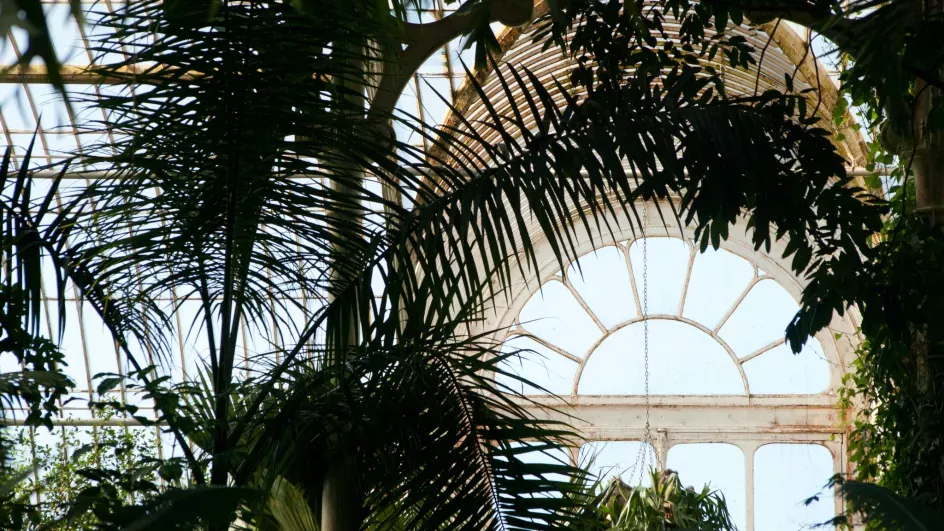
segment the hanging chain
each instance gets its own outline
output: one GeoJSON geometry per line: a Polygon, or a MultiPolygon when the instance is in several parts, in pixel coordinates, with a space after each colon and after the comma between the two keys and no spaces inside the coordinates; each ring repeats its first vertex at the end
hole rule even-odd
{"type": "MultiPolygon", "coordinates": [[[[650,415],[650,378],[649,355],[649,332],[648,309],[648,237],[645,233],[644,228],[643,255],[643,307],[644,343],[644,385],[645,407],[645,429],[644,434],[646,443],[651,445],[652,441],[650,415]]],[[[648,226],[648,204],[644,211],[644,224],[648,226]]]]}
{"type": "MultiPolygon", "coordinates": [[[[648,310],[648,238],[646,232],[648,224],[648,204],[643,204],[643,225],[641,229],[643,258],[642,291],[642,308],[644,351],[644,384],[645,418],[643,437],[641,442],[634,469],[638,468],[640,485],[648,472],[647,467],[650,448],[654,450],[653,440],[651,430],[650,404],[649,333],[648,310]]],[[[657,466],[659,458],[655,456],[657,466]]]]}

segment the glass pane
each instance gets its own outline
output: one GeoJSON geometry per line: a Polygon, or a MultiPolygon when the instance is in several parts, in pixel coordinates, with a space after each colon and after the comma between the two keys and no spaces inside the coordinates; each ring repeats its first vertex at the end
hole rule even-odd
{"type": "Polygon", "coordinates": [[[44,6],[49,32],[56,55],[63,64],[74,65],[89,64],[88,56],[80,34],[78,26],[71,13],[71,7],[67,3],[44,6]]]}
{"type": "Polygon", "coordinates": [[[712,329],[716,326],[753,278],[753,266],[746,260],[732,253],[720,249],[716,251],[710,248],[705,253],[696,255],[686,297],[683,315],[712,329]]]}
{"type": "Polygon", "coordinates": [[[719,490],[724,496],[732,520],[739,530],[746,529],[746,482],[744,456],[740,448],[731,444],[708,444],[681,444],[673,446],[667,454],[667,468],[678,472],[682,485],[693,487],[698,493],[707,485],[713,490],[719,490]]]}
{"type": "Polygon", "coordinates": [[[568,269],[567,278],[604,326],[610,328],[620,323],[631,319],[637,316],[635,302],[632,290],[628,267],[623,251],[616,246],[608,246],[582,257],[568,269]]]}
{"type": "Polygon", "coordinates": [[[67,365],[63,368],[63,372],[73,379],[76,384],[75,391],[87,390],[89,386],[89,377],[86,367],[81,322],[78,317],[77,301],[65,301],[66,325],[59,348],[64,356],[64,361],[67,365]]]}
{"type": "Polygon", "coordinates": [[[30,105],[26,89],[26,85],[18,84],[0,84],[0,110],[2,110],[6,125],[10,130],[33,131],[36,127],[36,121],[30,105]]]}
{"type": "Polygon", "coordinates": [[[807,528],[826,521],[835,515],[833,496],[821,497],[820,501],[805,505],[804,500],[819,493],[833,474],[833,460],[829,450],[822,446],[813,444],[768,444],[757,449],[754,459],[755,505],[755,529],[767,531],[794,531],[807,528]]]}
{"type": "MultiPolygon", "coordinates": [[[[743,382],[731,357],[718,342],[697,328],[677,321],[651,320],[649,324],[649,347],[650,393],[668,395],[713,394],[744,394],[743,382]]],[[[644,337],[644,323],[635,323],[612,334],[592,353],[582,374],[578,394],[618,395],[643,394],[645,390],[644,337]]]]}
{"type": "MultiPolygon", "coordinates": [[[[661,314],[677,315],[684,282],[687,273],[690,254],[690,246],[680,238],[647,238],[648,311],[648,315],[661,314]]],[[[644,275],[643,245],[641,239],[634,242],[629,249],[638,295],[643,299],[644,275]]]]}
{"type": "Polygon", "coordinates": [[[441,122],[449,109],[447,102],[451,100],[451,89],[449,80],[442,77],[424,76],[420,76],[419,83],[420,94],[424,123],[427,127],[432,128],[441,122]]]}
{"type": "MultiPolygon", "coordinates": [[[[183,350],[186,374],[188,381],[198,378],[199,372],[203,371],[209,362],[209,338],[202,308],[202,303],[196,300],[184,300],[180,305],[177,315],[179,322],[179,332],[183,340],[183,350]]],[[[174,378],[179,378],[177,370],[175,366],[174,378]]]]}
{"type": "Polygon", "coordinates": [[[184,453],[174,435],[166,428],[161,430],[159,437],[159,446],[162,458],[167,459],[177,457],[183,457],[184,453]]]}
{"type": "Polygon", "coordinates": [[[23,367],[12,352],[2,352],[0,355],[0,373],[19,372],[23,367]]]}
{"type": "Polygon", "coordinates": [[[501,384],[505,385],[518,392],[532,394],[545,394],[550,393],[562,395],[571,395],[573,388],[577,363],[545,347],[532,339],[523,337],[515,337],[506,342],[502,349],[506,353],[520,351],[518,355],[507,358],[503,363],[503,369],[534,384],[534,386],[528,385],[509,376],[500,374],[496,378],[501,384]]]}
{"type": "MultiPolygon", "coordinates": [[[[37,110],[41,110],[40,117],[42,127],[46,129],[54,129],[62,127],[71,128],[71,121],[61,93],[52,84],[29,84],[29,90],[32,95],[37,110]]],[[[66,150],[75,150],[76,144],[71,135],[63,135],[65,140],[71,142],[64,144],[66,150]]],[[[54,145],[54,141],[47,137],[51,150],[63,149],[62,143],[54,145]]]]}
{"type": "MultiPolygon", "coordinates": [[[[87,303],[82,303],[82,318],[88,354],[89,372],[94,379],[95,375],[101,373],[119,373],[118,362],[114,339],[92,306],[87,303]]],[[[93,387],[97,384],[93,379],[93,387]]]]}
{"type": "Polygon", "coordinates": [[[719,336],[727,342],[739,357],[747,356],[761,348],[783,338],[786,327],[795,315],[799,308],[798,304],[782,286],[772,279],[765,279],[755,285],[719,332],[719,336]]]}
{"type": "Polygon", "coordinates": [[[519,317],[521,325],[530,333],[576,356],[583,356],[602,335],[601,331],[571,293],[560,281],[549,281],[526,303],[519,317]]]}
{"type": "Polygon", "coordinates": [[[807,342],[800,354],[794,354],[786,343],[744,363],[743,367],[749,383],[752,394],[815,394],[828,389],[830,373],[829,365],[819,341],[814,338],[807,342]]]}

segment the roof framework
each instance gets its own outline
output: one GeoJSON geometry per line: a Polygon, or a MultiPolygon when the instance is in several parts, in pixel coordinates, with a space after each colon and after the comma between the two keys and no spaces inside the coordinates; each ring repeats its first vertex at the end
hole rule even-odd
{"type": "MultiPolygon", "coordinates": [[[[26,33],[16,29],[0,40],[0,136],[4,145],[14,146],[13,162],[18,165],[33,133],[37,132],[37,141],[31,165],[38,167],[62,161],[69,153],[87,148],[100,141],[107,132],[92,129],[87,125],[97,117],[88,113],[102,112],[87,106],[78,106],[73,102],[71,112],[50,84],[46,68],[36,59],[24,67],[15,67],[26,43],[26,33]]],[[[112,0],[82,0],[87,12],[86,23],[80,26],[70,15],[68,0],[44,0],[54,46],[63,64],[62,74],[68,92],[92,96],[119,90],[133,90],[134,71],[128,71],[126,76],[105,79],[86,70],[98,59],[90,50],[90,45],[101,30],[96,28],[96,22],[123,4],[112,0]]],[[[452,100],[465,76],[464,64],[472,68],[472,50],[463,50],[463,40],[459,38],[448,43],[426,59],[405,88],[397,105],[397,109],[415,119],[424,130],[432,129],[440,122],[447,108],[440,95],[452,100]]],[[[416,23],[427,23],[441,19],[456,11],[456,5],[446,6],[443,0],[434,0],[429,8],[409,13],[409,21],[416,23]]],[[[422,139],[409,137],[404,127],[397,132],[407,141],[422,147],[422,139]]]]}

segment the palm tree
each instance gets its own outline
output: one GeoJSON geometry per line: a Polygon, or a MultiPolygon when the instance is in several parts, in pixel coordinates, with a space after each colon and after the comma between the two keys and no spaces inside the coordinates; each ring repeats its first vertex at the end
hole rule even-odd
{"type": "MultiPolygon", "coordinates": [[[[243,521],[263,526],[265,505],[255,501],[279,475],[302,487],[324,530],[389,525],[392,516],[406,528],[549,525],[566,516],[567,496],[568,483],[547,474],[576,477],[580,472],[566,464],[529,465],[516,441],[537,452],[560,445],[570,430],[532,419],[488,377],[509,354],[460,330],[476,318],[485,297],[478,271],[452,270],[451,258],[434,238],[449,215],[439,203],[411,212],[388,199],[364,177],[430,190],[420,174],[402,164],[416,153],[397,153],[382,129],[365,120],[363,63],[376,60],[367,38],[383,30],[373,22],[370,5],[323,4],[318,20],[283,2],[223,3],[211,21],[153,0],[129,5],[109,22],[116,31],[96,48],[104,54],[123,45],[138,47],[130,60],[105,66],[101,73],[137,72],[132,90],[101,101],[111,118],[102,126],[120,139],[74,161],[94,172],[92,184],[65,200],[71,241],[65,246],[46,241],[44,250],[75,283],[117,341],[131,368],[129,385],[154,400],[160,422],[178,439],[195,499],[171,492],[135,509],[154,526],[170,526],[184,515],[180,505],[214,496],[216,515],[195,514],[211,527],[227,526],[239,504],[243,521]],[[206,369],[181,386],[168,383],[170,331],[181,307],[159,305],[166,298],[199,300],[200,310],[190,328],[205,330],[206,369]],[[248,329],[264,347],[256,360],[238,360],[237,346],[248,329]],[[399,266],[425,254],[420,268],[399,266]],[[370,284],[377,274],[384,278],[380,288],[370,284]]],[[[103,375],[100,394],[120,383],[121,375],[103,375]]],[[[29,227],[44,228],[52,216],[22,220],[29,227]]]]}
{"type": "MultiPolygon", "coordinates": [[[[19,407],[26,410],[24,424],[52,428],[54,419],[60,412],[60,404],[74,384],[60,369],[64,358],[54,342],[42,335],[40,325],[41,272],[42,254],[39,234],[18,227],[14,238],[10,231],[11,225],[17,225],[17,219],[4,210],[0,223],[8,228],[0,245],[4,265],[0,273],[0,352],[14,356],[22,370],[0,373],[0,413],[6,418],[8,408],[19,407]]],[[[11,528],[22,527],[28,519],[33,508],[17,496],[16,487],[23,482],[32,471],[11,469],[13,439],[6,434],[5,425],[0,425],[0,525],[11,528]]],[[[11,203],[29,212],[30,188],[22,185],[30,180],[25,165],[17,172],[11,171],[10,163],[12,148],[8,146],[0,163],[0,182],[13,181],[21,185],[11,193],[11,203]]],[[[47,242],[61,242],[67,233],[55,224],[48,225],[47,242]]],[[[51,204],[43,201],[32,214],[39,219],[48,214],[51,204]]],[[[32,144],[27,151],[26,164],[28,165],[32,144]]]]}
{"type": "MultiPolygon", "coordinates": [[[[725,95],[720,75],[704,60],[711,51],[680,43],[655,54],[651,42],[661,30],[660,18],[624,18],[615,4],[581,4],[581,10],[546,14],[543,35],[559,36],[579,18],[577,46],[567,51],[591,60],[571,75],[573,88],[541,86],[530,72],[510,67],[495,70],[513,108],[501,114],[492,108],[482,124],[465,120],[432,136],[417,129],[435,149],[427,155],[393,137],[389,122],[410,123],[379,105],[385,84],[367,74],[398,60],[387,45],[404,11],[366,2],[304,1],[302,10],[282,1],[210,2],[214,9],[187,10],[188,3],[148,0],[130,3],[106,23],[114,29],[95,48],[103,54],[131,48],[128,58],[99,68],[102,76],[128,76],[129,89],[95,103],[110,113],[104,127],[115,139],[76,159],[71,171],[89,175],[91,184],[66,198],[65,214],[29,217],[15,200],[3,202],[11,234],[68,222],[68,245],[44,240],[43,249],[98,313],[132,367],[127,384],[154,401],[159,423],[178,439],[191,488],[163,494],[119,513],[159,528],[200,522],[222,530],[238,519],[256,527],[272,525],[264,493],[283,480],[298,488],[324,531],[359,529],[551,529],[578,518],[582,472],[566,463],[540,464],[527,457],[530,452],[551,452],[576,436],[568,426],[538,421],[527,414],[520,396],[494,380],[511,354],[471,329],[501,297],[513,270],[537,266],[529,224],[537,222],[562,265],[572,260],[577,237],[602,238],[607,216],[635,211],[636,200],[677,198],[672,215],[697,225],[702,249],[726,237],[729,225],[746,210],[752,217],[756,246],[787,236],[796,271],[822,279],[858,266],[882,209],[861,201],[825,133],[814,127],[800,94],[770,94],[733,101],[725,95]],[[181,328],[204,331],[206,368],[179,385],[167,381],[171,332],[182,308],[159,301],[198,300],[198,316],[181,328]],[[238,347],[246,334],[265,346],[255,358],[239,360],[238,347]],[[595,222],[602,235],[576,234],[575,219],[595,222]],[[503,139],[497,145],[483,135],[483,126],[503,139]]],[[[824,323],[814,306],[799,320],[797,342],[824,323]]],[[[749,64],[742,42],[719,41],[734,67],[749,64]]],[[[119,381],[107,374],[100,392],[119,381]]]]}

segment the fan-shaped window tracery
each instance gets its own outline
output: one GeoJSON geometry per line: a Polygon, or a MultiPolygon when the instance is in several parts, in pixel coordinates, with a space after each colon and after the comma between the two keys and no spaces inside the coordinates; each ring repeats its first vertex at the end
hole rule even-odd
{"type": "Polygon", "coordinates": [[[648,327],[650,395],[800,395],[821,393],[829,389],[830,366],[818,339],[811,339],[799,355],[793,355],[783,341],[783,329],[799,308],[797,302],[774,278],[744,258],[724,249],[696,253],[690,242],[674,237],[650,237],[645,241],[647,260],[643,260],[642,239],[602,247],[579,258],[562,274],[551,275],[525,303],[506,341],[506,351],[521,351],[520,356],[508,358],[508,371],[536,383],[527,393],[574,395],[640,395],[644,393],[644,329],[648,327]]]}

